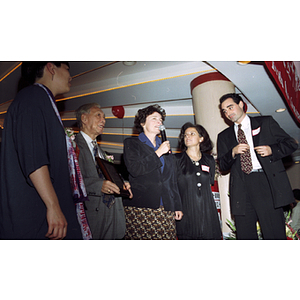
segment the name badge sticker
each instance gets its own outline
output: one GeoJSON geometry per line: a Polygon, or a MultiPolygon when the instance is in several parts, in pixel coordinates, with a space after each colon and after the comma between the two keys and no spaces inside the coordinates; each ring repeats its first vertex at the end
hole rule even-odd
{"type": "Polygon", "coordinates": [[[256,129],[252,130],[252,136],[254,136],[260,133],[260,127],[259,127],[256,129]]]}
{"type": "Polygon", "coordinates": [[[202,171],[209,172],[210,168],[210,167],[205,165],[201,165],[201,167],[202,171]]]}

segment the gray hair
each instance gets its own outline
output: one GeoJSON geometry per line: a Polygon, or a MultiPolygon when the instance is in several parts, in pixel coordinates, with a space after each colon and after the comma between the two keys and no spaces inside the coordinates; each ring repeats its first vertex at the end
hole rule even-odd
{"type": "Polygon", "coordinates": [[[77,122],[80,129],[82,128],[82,124],[81,117],[83,114],[89,114],[92,107],[102,108],[101,107],[98,103],[94,102],[96,103],[88,103],[81,106],[75,111],[77,122]]]}

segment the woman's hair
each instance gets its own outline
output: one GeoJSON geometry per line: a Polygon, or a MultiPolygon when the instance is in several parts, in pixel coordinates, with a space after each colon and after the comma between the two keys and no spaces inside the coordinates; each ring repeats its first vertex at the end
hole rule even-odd
{"type": "Polygon", "coordinates": [[[161,116],[163,121],[165,120],[166,114],[165,110],[158,105],[156,103],[155,105],[151,105],[145,108],[141,109],[140,108],[135,116],[135,118],[134,123],[135,127],[139,133],[143,132],[143,128],[141,124],[143,124],[146,122],[146,118],[150,115],[156,112],[158,112],[161,116]]]}
{"type": "MultiPolygon", "coordinates": [[[[43,77],[44,69],[44,68],[48,62],[29,62],[27,61],[22,63],[21,68],[21,78],[18,85],[18,91],[19,91],[23,88],[28,86],[34,84],[37,79],[43,77]]],[[[69,68],[69,63],[67,62],[51,62],[56,66],[61,68],[61,64],[66,64],[69,68]]]]}
{"type": "Polygon", "coordinates": [[[195,128],[197,131],[199,135],[199,136],[204,138],[203,142],[200,143],[200,151],[205,153],[207,152],[211,152],[211,151],[213,148],[213,144],[209,136],[209,135],[203,126],[197,124],[195,125],[189,122],[186,122],[181,128],[180,134],[179,137],[179,146],[181,150],[185,151],[187,148],[184,142],[184,136],[186,129],[191,128],[195,128]]]}
{"type": "Polygon", "coordinates": [[[84,114],[89,114],[92,107],[102,108],[101,107],[98,103],[94,102],[96,103],[88,103],[81,106],[75,111],[76,118],[78,125],[79,129],[83,128],[82,127],[82,125],[81,116],[84,114]]]}

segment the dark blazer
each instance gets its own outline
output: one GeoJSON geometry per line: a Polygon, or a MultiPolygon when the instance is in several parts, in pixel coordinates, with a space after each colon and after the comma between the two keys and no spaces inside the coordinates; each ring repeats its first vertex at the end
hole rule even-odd
{"type": "MultiPolygon", "coordinates": [[[[291,204],[294,200],[291,187],[281,158],[289,155],[295,151],[298,146],[295,140],[288,135],[271,116],[264,116],[262,117],[250,117],[251,123],[253,141],[254,147],[258,146],[269,145],[272,150],[272,155],[267,157],[263,157],[256,155],[267,177],[273,198],[274,207],[276,208],[291,204]]],[[[234,125],[222,131],[218,136],[217,143],[218,159],[221,171],[230,171],[230,184],[229,188],[231,211],[234,215],[241,215],[245,214],[246,195],[245,191],[244,172],[242,172],[240,162],[240,154],[232,159],[232,150],[238,143],[234,130],[234,125]]]]}
{"type": "Polygon", "coordinates": [[[169,211],[182,211],[182,205],[177,185],[176,174],[172,155],[164,155],[165,164],[163,174],[161,171],[162,164],[154,149],[140,141],[138,137],[133,137],[125,139],[124,143],[124,158],[125,164],[129,173],[129,181],[131,185],[133,196],[132,200],[124,200],[124,205],[131,206],[157,209],[160,205],[160,198],[162,197],[164,208],[169,211]]]}

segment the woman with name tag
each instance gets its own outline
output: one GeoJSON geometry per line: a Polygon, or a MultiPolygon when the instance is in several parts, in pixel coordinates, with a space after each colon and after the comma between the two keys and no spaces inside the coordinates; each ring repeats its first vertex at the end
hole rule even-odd
{"type": "Polygon", "coordinates": [[[214,183],[215,167],[215,162],[213,157],[209,153],[212,149],[212,143],[208,134],[204,127],[200,125],[195,125],[188,122],[182,126],[179,138],[180,147],[182,152],[174,155],[176,159],[178,186],[182,201],[183,211],[183,216],[181,220],[176,222],[177,234],[179,240],[206,240],[211,239],[216,240],[220,240],[222,236],[218,214],[211,188],[214,183]]]}

